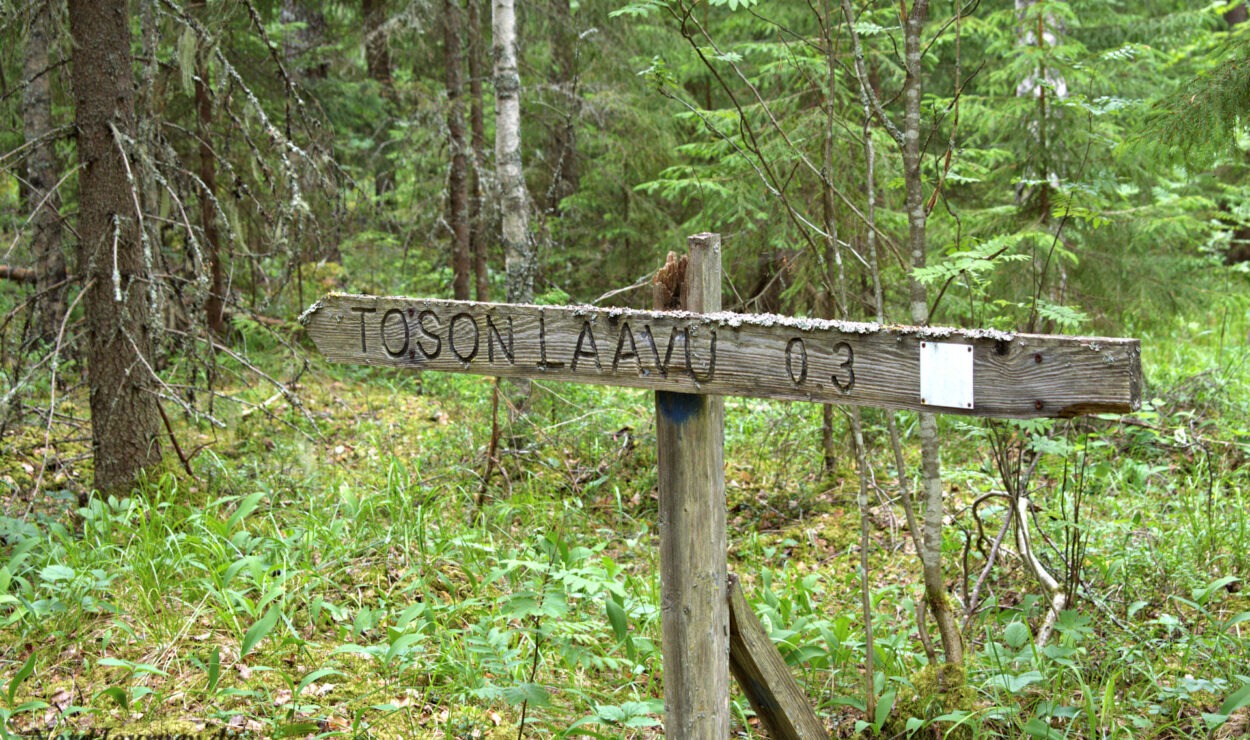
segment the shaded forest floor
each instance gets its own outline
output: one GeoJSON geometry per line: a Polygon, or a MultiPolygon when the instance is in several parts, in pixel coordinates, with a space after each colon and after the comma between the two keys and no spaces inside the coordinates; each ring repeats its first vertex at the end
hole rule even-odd
{"type": "MultiPolygon", "coordinates": [[[[5,440],[0,479],[5,510],[0,522],[0,713],[14,732],[99,729],[179,732],[228,730],[262,736],[516,737],[523,718],[528,736],[654,737],[662,734],[654,425],[649,393],[536,383],[531,413],[512,425],[490,379],[329,367],[316,360],[299,385],[299,407],[280,401],[248,413],[220,401],[225,429],[172,418],[195,477],[174,468],[126,498],[97,499],[70,515],[85,469],[86,440],[49,445],[43,428],[27,428],[5,440]],[[497,465],[486,463],[498,423],[497,465]]],[[[985,602],[968,624],[966,685],[938,694],[915,622],[919,567],[900,506],[882,411],[865,411],[873,469],[869,584],[874,612],[878,717],[863,716],[864,634],[860,607],[858,480],[842,414],[836,416],[842,455],[823,473],[819,406],[727,399],[726,416],[730,568],[836,737],[877,729],[887,736],[1039,737],[1233,737],[1250,731],[1250,590],[1250,514],[1247,509],[1249,350],[1244,333],[1213,316],[1175,322],[1164,337],[1143,336],[1148,404],[1134,417],[1006,425],[942,418],[949,517],[944,550],[950,591],[967,601],[1003,521],[1002,477],[990,449],[1040,457],[1031,486],[1039,557],[1076,595],[1045,647],[1033,640],[1046,609],[1043,591],[1013,553],[1011,536],[980,591],[985,602]]],[[[735,734],[758,735],[748,704],[734,693],[735,734]]],[[[67,417],[85,415],[85,397],[77,390],[58,401],[67,417]]],[[[256,405],[271,397],[273,388],[239,386],[229,390],[256,405]]],[[[900,414],[911,466],[918,464],[912,415],[900,414]]],[[[285,359],[256,341],[252,348],[278,377],[285,359]]]]}

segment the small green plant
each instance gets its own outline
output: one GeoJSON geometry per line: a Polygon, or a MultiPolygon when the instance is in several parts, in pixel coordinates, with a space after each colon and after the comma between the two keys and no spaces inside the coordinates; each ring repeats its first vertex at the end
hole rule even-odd
{"type": "Polygon", "coordinates": [[[663,701],[654,700],[632,701],[609,705],[594,705],[592,713],[575,721],[563,732],[559,733],[557,737],[578,736],[587,733],[586,727],[593,725],[600,725],[608,728],[625,730],[646,728],[660,726],[661,720],[657,717],[663,713],[663,701]],[[575,734],[573,730],[580,730],[575,734]]]}
{"type": "Polygon", "coordinates": [[[33,650],[24,663],[10,678],[5,688],[5,706],[0,709],[0,736],[5,740],[12,737],[20,737],[10,730],[10,722],[15,716],[25,713],[37,712],[50,706],[45,702],[40,700],[28,700],[19,704],[16,700],[18,691],[22,684],[33,674],[37,655],[33,650]]]}
{"type": "Polygon", "coordinates": [[[96,665],[123,669],[120,675],[121,681],[95,692],[93,699],[98,700],[102,697],[110,698],[127,718],[133,711],[138,711],[137,704],[150,696],[149,702],[159,702],[159,692],[147,686],[135,682],[135,678],[141,676],[151,676],[165,677],[169,674],[154,665],[116,658],[107,657],[99,660],[96,665]]]}

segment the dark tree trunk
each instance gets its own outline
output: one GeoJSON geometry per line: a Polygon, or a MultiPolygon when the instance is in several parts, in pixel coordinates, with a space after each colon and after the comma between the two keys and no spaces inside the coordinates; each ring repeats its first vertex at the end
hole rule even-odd
{"type": "Polygon", "coordinates": [[[1250,14],[1247,9],[1247,5],[1243,1],[1224,13],[1223,17],[1230,28],[1250,20],[1250,14]]]}
{"type": "Polygon", "coordinates": [[[129,183],[121,143],[112,131],[133,137],[135,129],[133,73],[127,0],[69,0],[70,29],[73,42],[72,79],[79,164],[79,264],[87,283],[84,307],[87,320],[87,352],[96,489],[106,492],[131,486],[142,470],[160,463],[159,410],[151,373],[151,342],[147,291],[153,279],[141,246],[135,195],[129,183]]]}
{"type": "Polygon", "coordinates": [[[289,68],[295,69],[299,75],[307,79],[326,79],[329,70],[328,63],[318,58],[320,48],[325,45],[327,25],[324,13],[319,10],[320,4],[309,7],[297,0],[284,0],[279,16],[282,23],[303,23],[302,27],[295,30],[285,36],[283,45],[285,61],[289,68]]]}
{"type": "MultiPolygon", "coordinates": [[[[164,114],[166,76],[159,74],[161,37],[156,7],[162,0],[132,0],[132,14],[134,3],[138,3],[139,27],[142,61],[139,65],[139,81],[136,90],[135,105],[139,146],[157,152],[163,145],[163,128],[161,123],[164,114]]],[[[153,176],[140,176],[137,184],[142,193],[141,204],[159,204],[163,186],[153,176]]],[[[142,226],[145,239],[159,255],[164,245],[164,230],[160,221],[146,220],[142,226]]],[[[204,7],[208,0],[195,0],[186,4],[188,10],[199,14],[200,20],[205,20],[204,7]]],[[[175,303],[179,308],[177,318],[170,316],[157,318],[156,322],[184,323],[181,295],[175,303]]]]}
{"type": "Polygon", "coordinates": [[[483,199],[483,181],[485,177],[486,145],[484,122],[483,80],[484,76],[480,7],[480,0],[468,0],[468,58],[470,101],[470,122],[472,157],[473,165],[470,178],[470,241],[476,285],[476,301],[489,301],[488,247],[489,241],[483,199]]]}
{"type": "Polygon", "coordinates": [[[449,177],[448,219],[451,233],[451,264],[453,272],[453,293],[456,300],[471,300],[471,285],[472,267],[470,253],[468,170],[466,151],[467,147],[463,98],[463,57],[461,49],[462,24],[458,0],[444,0],[443,16],[444,30],[444,55],[448,103],[447,116],[451,162],[449,177]]]}
{"type": "Polygon", "coordinates": [[[220,337],[225,335],[224,312],[225,283],[223,271],[220,238],[216,215],[216,157],[210,142],[212,127],[213,103],[207,80],[208,70],[207,64],[201,58],[195,82],[195,94],[199,143],[199,174],[203,189],[201,196],[201,221],[204,239],[204,257],[210,273],[210,287],[205,306],[207,326],[212,333],[220,337]]]}
{"type": "Polygon", "coordinates": [[[383,27],[387,19],[386,5],[385,0],[363,0],[362,11],[366,34],[365,43],[366,64],[368,77],[381,85],[385,95],[389,95],[393,87],[388,39],[383,27]]]}
{"type": "Polygon", "coordinates": [[[548,192],[547,212],[559,215],[561,201],[576,192],[580,183],[580,173],[576,145],[576,122],[580,114],[581,103],[578,88],[578,67],[577,60],[578,38],[571,15],[570,0],[553,0],[554,25],[553,52],[555,64],[553,86],[561,98],[557,105],[561,115],[551,133],[550,150],[553,161],[552,182],[548,192]]]}
{"type": "MultiPolygon", "coordinates": [[[[384,27],[387,17],[386,4],[385,0],[363,0],[362,12],[365,29],[365,54],[368,77],[379,85],[383,96],[389,105],[394,100],[394,91],[388,37],[384,27]]],[[[380,197],[387,195],[394,187],[394,177],[386,158],[378,154],[374,169],[374,183],[376,195],[380,197]]]]}
{"type": "Polygon", "coordinates": [[[54,342],[66,308],[65,291],[66,266],[62,246],[62,229],[59,210],[61,203],[59,192],[54,189],[57,179],[54,142],[42,139],[52,131],[51,75],[49,47],[55,34],[51,4],[49,0],[37,4],[29,33],[24,60],[23,78],[29,81],[23,92],[22,108],[25,139],[29,142],[40,141],[31,150],[26,162],[28,189],[28,203],[34,212],[31,222],[36,294],[31,337],[34,341],[54,342]]]}

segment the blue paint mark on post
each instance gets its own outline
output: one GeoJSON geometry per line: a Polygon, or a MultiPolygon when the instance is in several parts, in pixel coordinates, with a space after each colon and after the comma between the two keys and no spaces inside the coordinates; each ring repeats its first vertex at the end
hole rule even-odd
{"type": "Polygon", "coordinates": [[[656,391],[658,409],[663,418],[679,426],[697,414],[702,413],[705,407],[706,397],[702,395],[674,392],[656,391]]]}

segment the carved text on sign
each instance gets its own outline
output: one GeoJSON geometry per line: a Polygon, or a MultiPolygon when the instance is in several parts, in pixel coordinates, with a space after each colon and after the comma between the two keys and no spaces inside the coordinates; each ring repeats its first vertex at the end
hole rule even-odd
{"type": "Polygon", "coordinates": [[[764,315],[638,311],[577,306],[538,306],[330,294],[308,310],[302,318],[319,349],[332,361],[511,377],[616,385],[669,391],[925,409],[920,390],[920,342],[939,341],[964,347],[975,372],[975,408],[940,409],[949,413],[1012,417],[1061,416],[1136,408],[1140,391],[1140,345],[1136,340],[1031,335],[935,328],[900,327],[764,315]]]}
{"type": "MultiPolygon", "coordinates": [[[[637,332],[627,319],[596,330],[597,318],[582,321],[569,353],[550,352],[545,310],[537,315],[537,354],[531,366],[540,372],[565,368],[572,372],[620,373],[632,371],[641,377],[655,374],[666,379],[672,373],[682,373],[701,383],[714,379],[716,368],[717,330],[700,331],[692,326],[670,326],[658,331],[649,323],[640,323],[637,332]]],[[[359,353],[366,357],[379,349],[394,361],[424,364],[442,357],[444,349],[461,364],[474,363],[484,349],[486,364],[517,366],[516,326],[513,317],[498,317],[492,314],[478,315],[463,311],[449,314],[416,307],[380,309],[370,306],[352,306],[349,310],[359,318],[359,353]]],[[[806,375],[806,356],[804,352],[804,370],[806,375]]]]}

